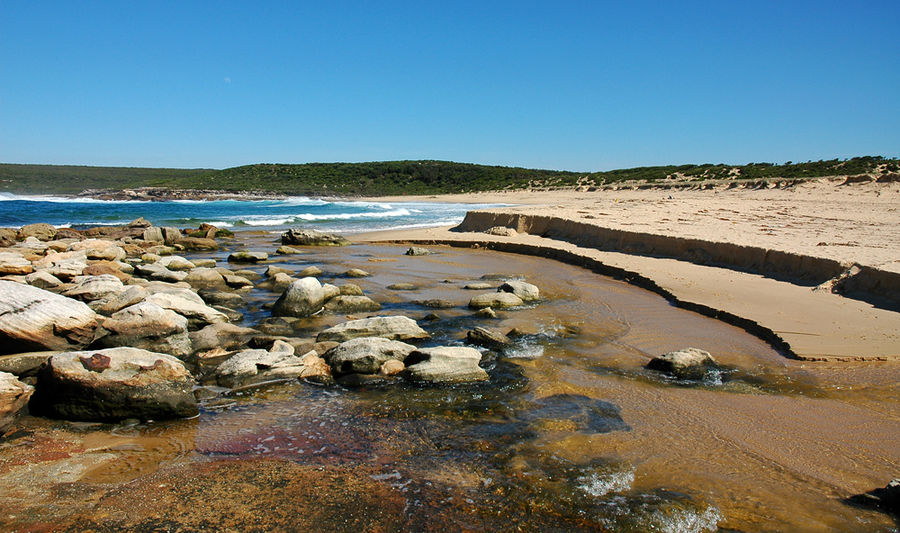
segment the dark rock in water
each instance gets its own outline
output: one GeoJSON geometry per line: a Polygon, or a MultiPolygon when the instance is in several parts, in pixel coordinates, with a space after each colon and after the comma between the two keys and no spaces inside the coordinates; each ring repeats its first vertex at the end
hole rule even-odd
{"type": "Polygon", "coordinates": [[[430,299],[426,300],[416,300],[414,303],[421,306],[434,309],[447,309],[455,307],[454,303],[450,301],[442,299],[430,299]]]}
{"type": "Polygon", "coordinates": [[[415,346],[398,341],[375,337],[364,337],[346,341],[325,353],[324,358],[336,375],[349,374],[373,374],[378,373],[384,363],[391,359],[403,362],[411,352],[415,350],[415,346]]]}
{"type": "Polygon", "coordinates": [[[352,373],[339,376],[335,381],[342,386],[357,388],[355,387],[377,386],[386,385],[397,381],[396,377],[379,374],[360,374],[352,373]]]}
{"type": "Polygon", "coordinates": [[[317,335],[317,341],[334,341],[341,342],[360,337],[381,337],[394,340],[424,339],[429,337],[428,333],[418,326],[414,320],[404,316],[388,316],[384,317],[376,317],[349,321],[329,328],[317,335]]]}
{"type": "Polygon", "coordinates": [[[884,488],[877,488],[867,493],[852,496],[845,501],[851,504],[858,505],[870,508],[876,508],[900,517],[900,478],[891,480],[884,488]]]}
{"type": "Polygon", "coordinates": [[[198,291],[199,296],[209,305],[222,305],[234,308],[244,305],[244,299],[240,294],[212,289],[202,289],[198,291]]]}
{"type": "Polygon", "coordinates": [[[312,277],[305,277],[292,283],[275,303],[272,312],[274,316],[308,317],[320,311],[324,303],[324,292],[318,280],[312,277]]]}
{"type": "Polygon", "coordinates": [[[466,341],[471,344],[494,350],[502,350],[510,345],[511,341],[507,336],[500,332],[482,327],[477,327],[467,333],[466,341]]]}
{"type": "Polygon", "coordinates": [[[434,321],[441,320],[441,316],[435,313],[430,313],[423,317],[423,320],[430,321],[434,321]]]}
{"type": "Polygon", "coordinates": [[[42,289],[0,279],[0,354],[16,353],[38,349],[57,350],[68,350],[84,348],[94,340],[98,326],[98,315],[82,302],[52,293],[42,289]]]}
{"type": "Polygon", "coordinates": [[[0,438],[13,424],[14,420],[17,415],[27,404],[34,390],[31,386],[19,381],[15,375],[5,372],[0,372],[0,438]]]}
{"type": "Polygon", "coordinates": [[[630,430],[630,428],[621,417],[620,409],[614,404],[582,395],[570,394],[557,394],[534,401],[536,407],[527,411],[520,416],[523,420],[540,423],[547,420],[567,421],[574,424],[577,431],[583,433],[605,433],[613,431],[630,430]]]}
{"type": "Polygon", "coordinates": [[[128,347],[122,347],[96,351],[60,353],[51,357],[47,364],[39,371],[36,392],[29,404],[33,413],[70,420],[115,421],[127,418],[151,419],[155,420],[196,416],[198,409],[192,390],[195,382],[181,361],[169,355],[128,347]]]}
{"type": "Polygon", "coordinates": [[[430,383],[452,383],[486,381],[489,377],[486,371],[479,366],[482,356],[478,350],[468,347],[453,347],[446,346],[420,349],[411,353],[406,359],[407,368],[403,371],[403,375],[408,381],[430,383]]]}
{"type": "Polygon", "coordinates": [[[338,234],[326,233],[315,230],[292,228],[282,234],[281,239],[282,244],[289,245],[318,246],[342,246],[350,244],[348,240],[338,234]]]}
{"type": "Polygon", "coordinates": [[[239,252],[235,252],[229,255],[227,260],[230,262],[239,263],[256,263],[266,261],[268,258],[268,254],[264,252],[241,251],[239,252]]]}
{"type": "Polygon", "coordinates": [[[655,357],[648,362],[647,368],[663,372],[680,379],[702,379],[710,369],[717,368],[717,363],[708,352],[695,348],[687,348],[655,357]]]}
{"type": "Polygon", "coordinates": [[[410,247],[405,253],[405,255],[412,256],[418,256],[429,255],[433,253],[426,248],[416,247],[410,247]]]}

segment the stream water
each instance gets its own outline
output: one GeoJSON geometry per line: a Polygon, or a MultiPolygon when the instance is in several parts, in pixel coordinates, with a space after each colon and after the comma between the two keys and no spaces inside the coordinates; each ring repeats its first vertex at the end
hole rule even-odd
{"type": "MultiPolygon", "coordinates": [[[[319,279],[339,285],[353,281],[384,306],[379,315],[403,314],[415,319],[433,336],[425,345],[463,343],[466,331],[477,325],[523,333],[507,356],[484,358],[491,380],[484,384],[424,387],[405,385],[351,389],[300,382],[278,384],[207,398],[198,419],[152,423],[84,424],[25,417],[21,429],[0,445],[0,526],[7,531],[81,530],[190,531],[611,531],[896,531],[897,523],[888,515],[844,503],[847,496],[881,486],[897,475],[900,462],[900,365],[895,363],[833,364],[792,362],[741,329],[674,307],[655,294],[556,261],[485,251],[435,247],[433,256],[408,257],[401,246],[356,245],[295,256],[273,256],[271,264],[298,269],[314,264],[326,272],[319,279]],[[501,313],[497,319],[476,318],[465,305],[473,294],[462,286],[498,274],[522,277],[542,288],[540,304],[501,313]],[[711,352],[724,368],[695,383],[668,379],[643,367],[651,356],[691,345],[711,352]],[[368,270],[372,277],[348,280],[340,275],[351,267],[368,270]],[[424,300],[445,299],[453,307],[434,309],[421,304],[424,300]],[[414,283],[418,290],[399,291],[386,288],[396,282],[414,283]]],[[[244,325],[254,325],[269,315],[262,305],[276,300],[276,294],[256,289],[248,295],[244,325]]],[[[277,234],[243,232],[232,246],[272,252],[277,234]]],[[[347,317],[326,315],[297,323],[295,336],[309,336],[347,317]]],[[[224,261],[229,249],[206,255],[224,261]]]]}

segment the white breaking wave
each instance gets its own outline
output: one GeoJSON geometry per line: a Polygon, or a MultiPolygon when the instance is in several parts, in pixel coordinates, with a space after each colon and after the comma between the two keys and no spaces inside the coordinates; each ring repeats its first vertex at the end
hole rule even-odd
{"type": "Polygon", "coordinates": [[[0,201],[22,201],[37,202],[60,203],[75,203],[98,204],[143,204],[150,203],[150,201],[138,200],[104,200],[88,198],[66,197],[43,195],[19,195],[12,193],[4,192],[0,194],[0,201]]]}

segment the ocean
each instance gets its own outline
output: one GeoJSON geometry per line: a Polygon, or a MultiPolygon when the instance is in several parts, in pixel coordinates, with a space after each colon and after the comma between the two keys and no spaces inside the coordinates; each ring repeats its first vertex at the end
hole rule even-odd
{"type": "Polygon", "coordinates": [[[288,227],[303,227],[349,234],[370,231],[450,225],[459,223],[468,210],[500,206],[497,204],[433,203],[419,202],[384,202],[329,200],[305,197],[291,197],[283,199],[195,201],[191,200],[159,201],[114,201],[45,196],[24,196],[0,192],[0,227],[19,227],[30,223],[44,222],[59,227],[84,228],[105,225],[122,225],[142,216],[157,226],[195,227],[207,223],[234,231],[247,229],[281,231],[288,227]]]}

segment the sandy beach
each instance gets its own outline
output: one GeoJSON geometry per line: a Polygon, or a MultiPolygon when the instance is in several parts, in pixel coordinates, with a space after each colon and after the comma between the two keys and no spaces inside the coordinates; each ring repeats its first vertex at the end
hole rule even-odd
{"type": "Polygon", "coordinates": [[[815,180],[787,186],[774,182],[763,188],[721,184],[704,188],[651,188],[623,187],[590,191],[566,190],[504,192],[416,197],[383,197],[380,201],[436,201],[506,203],[511,206],[470,214],[461,226],[377,232],[353,236],[358,241],[385,242],[451,243],[467,246],[486,246],[541,255],[565,252],[567,257],[587,259],[646,284],[648,279],[676,304],[721,317],[745,319],[748,327],[760,326],[764,337],[770,332],[783,341],[782,352],[801,359],[900,359],[900,314],[897,309],[900,268],[900,183],[848,183],[842,178],[815,180]],[[511,228],[493,235],[485,232],[497,226],[511,228]]]}

